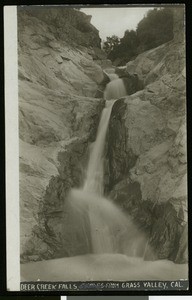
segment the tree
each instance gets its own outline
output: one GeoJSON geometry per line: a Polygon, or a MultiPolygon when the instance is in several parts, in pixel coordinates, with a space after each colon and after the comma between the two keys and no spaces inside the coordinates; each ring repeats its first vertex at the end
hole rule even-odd
{"type": "Polygon", "coordinates": [[[114,47],[120,43],[120,39],[115,35],[114,35],[110,37],[105,38],[107,39],[106,40],[103,45],[103,49],[108,55],[114,48],[114,47]]]}
{"type": "Polygon", "coordinates": [[[120,39],[120,43],[119,44],[114,46],[113,50],[109,53],[108,58],[114,61],[118,58],[118,65],[121,65],[125,63],[135,56],[137,55],[137,53],[138,41],[136,32],[134,30],[128,31],[130,30],[126,30],[124,34],[123,38],[120,39]]]}
{"type": "Polygon", "coordinates": [[[167,42],[173,38],[173,9],[168,7],[166,8],[158,9],[156,8],[152,10],[149,10],[146,17],[145,17],[138,23],[137,30],[136,30],[139,43],[139,47],[138,52],[142,52],[158,46],[166,42],[167,42]]]}
{"type": "Polygon", "coordinates": [[[113,35],[112,37],[107,37],[107,41],[104,43],[104,49],[109,57],[115,65],[122,65],[135,58],[139,54],[145,51],[156,47],[173,39],[173,8],[169,7],[165,8],[156,8],[148,11],[147,15],[139,22],[136,31],[132,30],[126,30],[124,34],[123,38],[119,39],[119,38],[113,35]]]}

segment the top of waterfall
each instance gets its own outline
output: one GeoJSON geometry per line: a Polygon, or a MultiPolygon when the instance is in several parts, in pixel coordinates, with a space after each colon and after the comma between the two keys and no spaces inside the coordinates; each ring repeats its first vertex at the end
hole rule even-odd
{"type": "Polygon", "coordinates": [[[115,79],[118,79],[120,77],[115,73],[115,69],[113,68],[108,68],[103,70],[104,74],[108,75],[107,76],[110,80],[111,81],[115,79]]]}
{"type": "Polygon", "coordinates": [[[119,76],[117,74],[113,73],[109,74],[108,75],[108,76],[110,80],[111,81],[119,78],[119,76]]]}

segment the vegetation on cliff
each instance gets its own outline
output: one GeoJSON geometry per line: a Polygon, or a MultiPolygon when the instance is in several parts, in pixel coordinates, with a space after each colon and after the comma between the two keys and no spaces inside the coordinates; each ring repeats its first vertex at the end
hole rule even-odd
{"type": "Polygon", "coordinates": [[[107,52],[108,58],[112,60],[115,65],[124,65],[129,61],[133,59],[139,54],[145,51],[156,47],[173,39],[173,9],[169,7],[166,8],[149,10],[146,16],[139,22],[136,30],[126,30],[124,34],[123,38],[119,39],[117,36],[107,37],[107,39],[104,43],[103,49],[107,52]]]}

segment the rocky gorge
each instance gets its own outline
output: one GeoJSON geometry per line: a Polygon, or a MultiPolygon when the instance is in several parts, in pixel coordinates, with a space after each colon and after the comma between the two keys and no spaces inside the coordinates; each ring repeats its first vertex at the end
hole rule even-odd
{"type": "MultiPolygon", "coordinates": [[[[20,141],[20,217],[21,239],[21,262],[36,261],[80,255],[89,253],[91,247],[82,237],[85,226],[78,216],[72,212],[66,200],[68,192],[72,187],[81,187],[83,175],[89,154],[89,146],[95,139],[101,113],[105,104],[102,92],[109,81],[103,69],[114,67],[100,48],[99,32],[90,22],[91,18],[80,11],[70,8],[57,9],[52,7],[40,8],[25,7],[18,10],[19,103],[20,141]]],[[[105,194],[115,203],[131,216],[132,220],[148,236],[148,245],[145,251],[145,260],[168,259],[177,263],[186,263],[188,259],[187,246],[187,198],[186,135],[185,46],[183,28],[183,10],[176,9],[174,16],[174,40],[139,55],[135,60],[128,62],[124,68],[116,68],[116,73],[124,80],[128,95],[116,101],[112,110],[106,144],[105,175],[105,194]]],[[[90,230],[86,228],[88,236],[90,230]]]]}

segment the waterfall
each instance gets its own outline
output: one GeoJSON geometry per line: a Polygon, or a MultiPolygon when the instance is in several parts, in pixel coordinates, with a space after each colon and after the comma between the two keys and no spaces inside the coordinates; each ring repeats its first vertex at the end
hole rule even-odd
{"type": "Polygon", "coordinates": [[[119,212],[116,208],[114,211],[114,206],[109,201],[102,197],[104,190],[103,182],[104,172],[104,153],[105,141],[112,108],[115,101],[106,101],[106,105],[102,113],[101,118],[98,129],[96,140],[92,146],[92,150],[90,156],[87,171],[85,182],[83,189],[85,192],[84,197],[88,197],[89,209],[89,214],[91,230],[93,253],[113,253],[115,248],[112,238],[112,231],[112,218],[114,218],[114,224],[116,218],[117,222],[120,216],[118,216],[119,212]]]}
{"type": "MultiPolygon", "coordinates": [[[[78,243],[83,244],[83,250],[79,253],[65,258],[28,263],[21,266],[23,281],[35,281],[40,279],[46,281],[78,281],[80,280],[85,281],[112,280],[116,281],[141,280],[177,280],[181,278],[187,278],[188,270],[186,265],[176,265],[172,262],[167,260],[162,260],[151,262],[147,261],[143,261],[142,257],[146,249],[147,241],[146,237],[133,223],[130,217],[117,207],[112,201],[104,197],[103,176],[104,178],[104,151],[106,136],[113,104],[116,100],[106,101],[106,105],[102,113],[95,142],[91,145],[91,149],[84,184],[81,189],[72,189],[69,194],[68,200],[69,210],[64,211],[68,218],[63,231],[69,230],[67,242],[71,251],[75,248],[78,243]],[[70,246],[68,239],[72,242],[70,246]]],[[[120,81],[115,74],[110,74],[111,81],[106,88],[117,86],[120,81]]],[[[110,91],[112,100],[116,97],[116,90],[110,91]]]]}
{"type": "Polygon", "coordinates": [[[94,144],[92,144],[92,149],[89,160],[84,188],[85,191],[88,191],[99,195],[103,195],[103,178],[104,172],[103,168],[104,160],[103,153],[104,155],[105,140],[111,113],[112,108],[115,101],[113,100],[111,101],[106,101],[106,105],[102,112],[102,113],[98,129],[97,134],[96,140],[94,144]]]}
{"type": "Polygon", "coordinates": [[[119,78],[117,74],[113,73],[109,73],[108,76],[110,78],[111,82],[107,84],[104,94],[104,98],[106,99],[106,104],[104,109],[102,113],[97,133],[96,141],[92,145],[92,149],[89,160],[87,172],[84,186],[84,190],[94,193],[98,195],[103,195],[103,183],[104,169],[103,171],[104,163],[104,151],[106,135],[110,118],[112,108],[115,101],[122,96],[126,96],[126,90],[122,79],[119,78]]]}
{"type": "Polygon", "coordinates": [[[123,82],[116,74],[109,74],[111,82],[106,87],[105,95],[106,99],[106,104],[103,110],[98,128],[96,139],[91,148],[89,160],[85,178],[83,189],[72,189],[70,193],[70,200],[73,204],[73,206],[78,212],[82,211],[87,213],[89,217],[89,221],[92,249],[92,253],[127,253],[134,255],[137,250],[137,244],[140,243],[140,235],[128,216],[123,213],[112,201],[105,198],[104,195],[104,152],[106,136],[111,113],[113,105],[119,96],[126,96],[126,91],[123,82]]]}
{"type": "Polygon", "coordinates": [[[114,73],[109,73],[111,74],[107,74],[110,80],[110,82],[108,83],[104,92],[104,97],[106,100],[117,99],[121,98],[122,97],[127,95],[127,92],[124,83],[122,79],[118,77],[118,75],[114,73]]]}

